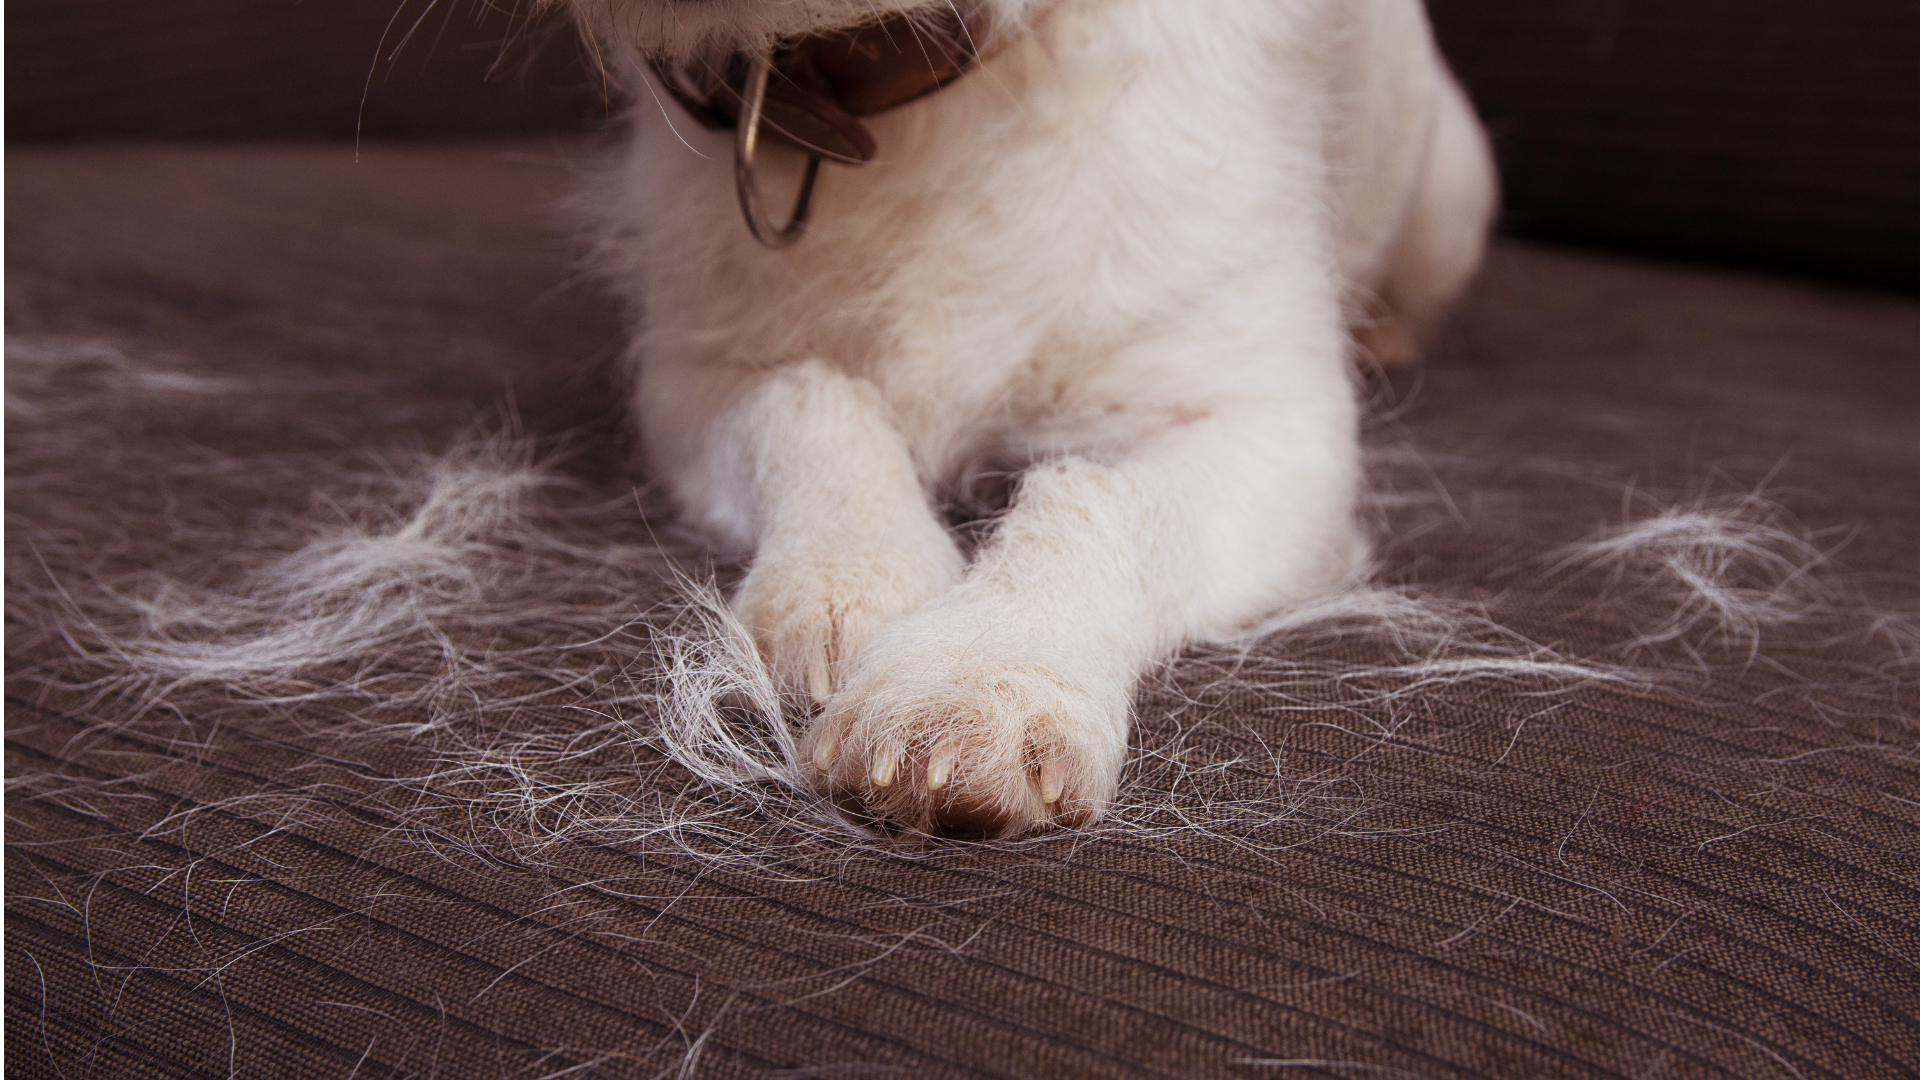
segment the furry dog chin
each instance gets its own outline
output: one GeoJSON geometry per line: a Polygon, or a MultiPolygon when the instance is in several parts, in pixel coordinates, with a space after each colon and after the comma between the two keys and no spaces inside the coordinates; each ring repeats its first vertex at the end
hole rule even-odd
{"type": "MultiPolygon", "coordinates": [[[[576,17],[635,103],[624,149],[580,194],[598,267],[635,314],[629,354],[645,466],[691,521],[752,562],[732,603],[807,732],[800,746],[823,788],[909,830],[1005,834],[1095,820],[1111,802],[1126,754],[1132,693],[1139,676],[1190,643],[1233,639],[1266,618],[1366,574],[1368,545],[1354,518],[1360,473],[1354,354],[1412,352],[1475,272],[1496,198],[1485,137],[1435,48],[1420,0],[987,0],[971,3],[571,0],[576,17]],[[735,132],[705,127],[662,83],[663,65],[718,65],[895,18],[908,30],[959,15],[979,61],[937,91],[864,119],[878,151],[869,165],[823,167],[806,230],[790,247],[767,249],[743,225],[735,184],[735,132]],[[970,477],[1013,463],[1013,497],[978,550],[964,554],[941,514],[970,477]]],[[[806,154],[767,144],[756,159],[757,181],[776,203],[800,185],[806,154]]]]}

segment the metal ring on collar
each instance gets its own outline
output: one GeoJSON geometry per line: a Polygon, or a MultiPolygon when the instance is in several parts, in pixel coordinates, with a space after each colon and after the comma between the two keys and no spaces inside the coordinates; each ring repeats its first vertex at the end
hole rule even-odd
{"type": "Polygon", "coordinates": [[[755,156],[772,65],[765,57],[755,57],[751,61],[735,138],[735,175],[738,198],[749,229],[758,241],[769,248],[784,248],[795,242],[804,232],[809,219],[811,199],[822,159],[819,155],[810,155],[794,207],[785,226],[777,228],[765,213],[755,171],[755,156]]]}

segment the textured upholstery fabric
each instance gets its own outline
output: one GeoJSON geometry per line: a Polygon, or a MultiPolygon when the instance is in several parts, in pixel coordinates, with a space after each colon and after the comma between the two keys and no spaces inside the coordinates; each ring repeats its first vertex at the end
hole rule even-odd
{"type": "MultiPolygon", "coordinates": [[[[1136,780],[1175,760],[1241,824],[1210,830],[1168,824],[1011,844],[851,847],[795,836],[725,800],[713,819],[780,861],[760,870],[650,843],[543,837],[541,811],[515,823],[387,795],[451,753],[428,736],[315,742],[332,704],[277,706],[185,686],[154,711],[122,687],[73,688],[90,671],[49,628],[59,581],[76,595],[155,565],[215,583],[285,521],[329,513],[311,494],[330,462],[449,445],[481,420],[572,444],[560,467],[635,545],[695,557],[621,475],[615,392],[597,365],[618,347],[618,320],[570,271],[542,210],[569,172],[552,148],[308,149],[13,151],[7,183],[9,531],[6,1073],[19,1077],[1098,1076],[1903,1077],[1920,1068],[1920,811],[1910,666],[1892,650],[1911,623],[1770,625],[1755,649],[1692,658],[1617,651],[1634,614],[1603,602],[1604,581],[1556,573],[1550,552],[1635,514],[1636,501],[1765,489],[1800,518],[1861,610],[1914,611],[1920,480],[1920,304],[1898,297],[1507,244],[1426,371],[1381,391],[1382,580],[1487,603],[1512,630],[1571,655],[1666,671],[1652,682],[1439,682],[1386,705],[1337,678],[1265,686],[1217,658],[1186,658],[1140,692],[1136,780]]],[[[1309,630],[1262,640],[1245,664],[1317,656],[1332,673],[1399,662],[1380,636],[1317,637],[1309,630]]],[[[436,704],[442,736],[482,741],[472,701],[436,704]]],[[[636,563],[633,611],[669,595],[664,572],[636,563]]],[[[546,767],[554,814],[588,760],[546,767]]],[[[497,696],[538,695],[532,675],[503,678],[497,696]]],[[[570,688],[584,710],[610,691],[597,684],[570,688]]],[[[558,710],[538,722],[587,725],[589,712],[558,710]]]]}
{"type": "Polygon", "coordinates": [[[1920,111],[1920,7],[1902,0],[1848,0],[1822,5],[1766,0],[1430,0],[1439,39],[1493,132],[1508,196],[1507,227],[1521,234],[1675,256],[1795,269],[1920,290],[1920,111]]]}
{"type": "Polygon", "coordinates": [[[103,139],[367,138],[380,139],[518,134],[579,128],[609,115],[605,84],[586,65],[575,32],[562,18],[527,18],[521,5],[444,0],[174,0],[160,5],[133,0],[18,0],[7,9],[6,133],[10,142],[103,139]]]}

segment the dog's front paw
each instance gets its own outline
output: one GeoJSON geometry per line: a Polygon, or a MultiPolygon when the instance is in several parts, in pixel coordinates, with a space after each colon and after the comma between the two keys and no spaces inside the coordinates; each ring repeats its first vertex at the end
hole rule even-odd
{"type": "Polygon", "coordinates": [[[797,553],[766,552],[755,562],[733,601],[733,609],[752,635],[759,652],[783,692],[798,701],[824,705],[855,658],[879,630],[954,586],[960,578],[963,563],[951,541],[942,534],[937,541],[913,545],[826,548],[797,553]]]}
{"type": "Polygon", "coordinates": [[[874,642],[850,679],[809,732],[803,750],[825,783],[836,792],[857,797],[871,814],[923,832],[1015,836],[1043,823],[1084,824],[1102,815],[1113,797],[1125,756],[1132,676],[1072,650],[994,641],[990,628],[935,605],[890,628],[874,642]]]}

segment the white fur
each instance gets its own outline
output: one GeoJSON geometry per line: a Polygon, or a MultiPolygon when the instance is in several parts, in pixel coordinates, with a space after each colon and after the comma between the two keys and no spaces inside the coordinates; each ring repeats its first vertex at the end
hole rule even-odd
{"type": "MultiPolygon", "coordinates": [[[[253,403],[285,415],[301,407],[287,388],[216,380],[109,343],[12,337],[7,344],[23,406],[10,447],[9,497],[15,508],[7,593],[19,652],[47,659],[21,672],[23,685],[124,703],[66,745],[54,769],[25,767],[9,779],[10,798],[55,799],[93,817],[125,793],[127,770],[201,770],[201,752],[249,739],[307,748],[304,766],[226,800],[195,802],[150,829],[154,836],[227,813],[315,832],[366,826],[351,807],[376,807],[394,842],[415,851],[447,846],[545,871],[571,844],[620,845],[636,855],[780,876],[834,873],[840,859],[938,858],[951,848],[878,843],[816,795],[775,685],[748,633],[713,590],[679,579],[682,603],[652,604],[690,550],[635,544],[648,531],[631,498],[602,502],[510,437],[463,441],[440,455],[216,453],[184,433],[123,443],[130,421],[162,407],[214,423],[253,403]],[[177,484],[161,529],[150,505],[101,496],[101,453],[127,491],[177,484]],[[314,498],[300,513],[236,516],[235,507],[308,486],[314,498]],[[322,769],[342,769],[359,787],[349,800],[322,769]],[[128,741],[157,751],[129,764],[128,741]]],[[[1351,587],[1288,608],[1241,640],[1195,651],[1154,680],[1153,694],[1189,706],[1157,709],[1098,835],[1144,840],[1228,843],[1271,854],[1323,834],[1373,830],[1366,779],[1376,750],[1461,739],[1468,758],[1498,766],[1530,727],[1599,685],[1715,706],[1779,628],[1817,629],[1858,680],[1780,649],[1759,654],[1812,709],[1832,715],[1896,699],[1920,657],[1913,611],[1885,606],[1885,581],[1838,575],[1817,535],[1756,491],[1713,495],[1669,505],[1634,491],[1634,516],[1580,544],[1516,561],[1523,579],[1594,596],[1579,622],[1616,626],[1616,644],[1583,654],[1531,640],[1505,623],[1537,616],[1534,590],[1490,599],[1480,578],[1351,587]],[[1338,765],[1290,755],[1285,740],[1307,727],[1337,732],[1352,750],[1338,765]],[[1481,687],[1503,688],[1507,704],[1464,729],[1431,714],[1435,702],[1476,700],[1481,687]]],[[[1438,488],[1424,498],[1415,479],[1433,465],[1455,474],[1483,460],[1386,445],[1369,454],[1378,488],[1366,500],[1405,536],[1420,536],[1458,513],[1438,488]]],[[[1000,843],[1053,860],[1086,833],[1000,843]]],[[[1881,750],[1902,753],[1913,720],[1897,710],[1881,750]]]]}
{"type": "MultiPolygon", "coordinates": [[[[1090,821],[1111,802],[1126,749],[1132,687],[1147,669],[1190,642],[1225,639],[1356,574],[1368,548],[1354,517],[1360,469],[1348,326],[1363,312],[1397,311],[1415,330],[1428,327],[1478,264],[1493,198],[1484,138],[1435,51],[1418,0],[992,0],[985,62],[957,85],[872,120],[882,160],[861,169],[829,168],[805,239],[778,253],[755,245],[735,206],[729,133],[706,131],[645,85],[643,56],[747,47],[916,5],[576,0],[576,8],[640,98],[629,148],[586,199],[599,224],[597,257],[640,317],[631,349],[647,465],[692,520],[754,562],[733,604],[790,701],[820,710],[803,747],[831,787],[910,827],[1018,832],[1048,819],[1090,821]],[[1023,470],[1011,507],[969,566],[935,510],[972,475],[999,467],[1023,470]]],[[[794,154],[763,158],[769,191],[791,190],[802,161],[794,154]]]]}

